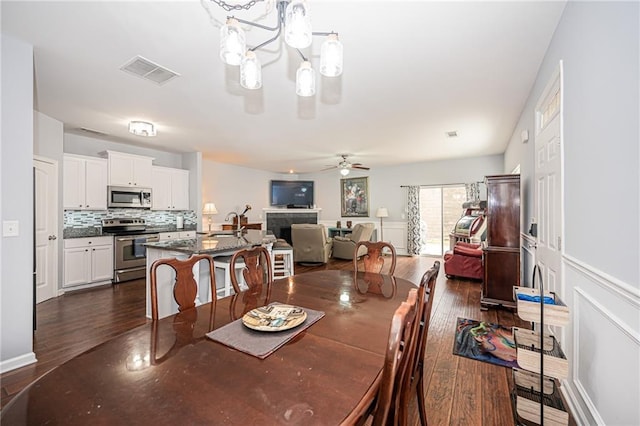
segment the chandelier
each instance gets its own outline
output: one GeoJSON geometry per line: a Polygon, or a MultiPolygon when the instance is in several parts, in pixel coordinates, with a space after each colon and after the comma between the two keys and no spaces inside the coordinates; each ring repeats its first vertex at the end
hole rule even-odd
{"type": "MultiPolygon", "coordinates": [[[[329,77],[336,77],[341,75],[343,66],[343,46],[335,32],[322,32],[312,31],[309,7],[306,0],[277,0],[277,23],[275,27],[270,27],[231,16],[227,17],[226,23],[221,27],[220,50],[220,57],[227,65],[240,66],[240,83],[242,87],[252,90],[261,88],[262,82],[261,63],[256,55],[255,51],[277,40],[283,33],[286,44],[296,49],[301,58],[301,63],[296,73],[296,93],[300,96],[313,96],[316,91],[316,73],[309,60],[300,50],[311,46],[313,36],[324,36],[325,39],[321,47],[320,66],[319,70],[322,75],[329,77]],[[241,27],[240,23],[276,33],[273,37],[253,47],[247,47],[245,34],[241,27]]],[[[210,0],[227,11],[249,9],[261,0],[253,0],[244,5],[230,5],[221,0],[210,0]]]]}

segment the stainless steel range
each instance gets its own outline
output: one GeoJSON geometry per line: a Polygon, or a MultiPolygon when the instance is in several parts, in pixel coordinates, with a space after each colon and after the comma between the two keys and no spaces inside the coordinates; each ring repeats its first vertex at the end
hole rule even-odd
{"type": "Polygon", "coordinates": [[[146,277],[146,250],[145,243],[159,241],[159,235],[157,231],[149,230],[147,228],[145,219],[122,218],[102,219],[102,230],[104,234],[110,234],[114,235],[114,282],[117,283],[146,277]]]}

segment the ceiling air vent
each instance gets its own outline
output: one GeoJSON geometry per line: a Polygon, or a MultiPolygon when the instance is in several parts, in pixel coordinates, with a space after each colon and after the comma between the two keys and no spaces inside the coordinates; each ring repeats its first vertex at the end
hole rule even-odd
{"type": "Polygon", "coordinates": [[[447,133],[446,131],[446,136],[450,138],[454,138],[458,136],[457,131],[448,131],[447,133]]]}
{"type": "Polygon", "coordinates": [[[108,134],[95,130],[87,128],[81,127],[83,128],[79,128],[79,131],[86,133],[88,133],[95,136],[100,136],[104,137],[109,136],[108,134]]]}
{"type": "Polygon", "coordinates": [[[168,69],[150,61],[140,56],[137,56],[132,59],[123,65],[120,69],[131,74],[135,75],[160,85],[176,77],[180,75],[168,69]]]}

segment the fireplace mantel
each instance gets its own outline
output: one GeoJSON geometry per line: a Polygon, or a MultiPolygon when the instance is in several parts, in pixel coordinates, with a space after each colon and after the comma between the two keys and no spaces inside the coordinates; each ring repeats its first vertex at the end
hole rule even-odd
{"type": "Polygon", "coordinates": [[[270,213],[310,213],[315,212],[319,215],[322,209],[320,208],[284,208],[270,207],[268,208],[264,208],[262,209],[265,214],[270,213]]]}

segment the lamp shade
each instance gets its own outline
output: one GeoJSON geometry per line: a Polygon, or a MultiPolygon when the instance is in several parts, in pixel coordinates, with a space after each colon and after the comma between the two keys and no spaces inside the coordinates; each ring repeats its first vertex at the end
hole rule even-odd
{"type": "Polygon", "coordinates": [[[379,207],[376,212],[376,217],[382,218],[387,217],[389,216],[388,211],[388,209],[384,207],[379,207]]]}
{"type": "Polygon", "coordinates": [[[216,207],[214,203],[207,203],[204,205],[203,214],[209,215],[213,215],[218,214],[217,208],[216,207]]]}

